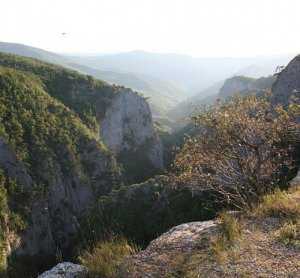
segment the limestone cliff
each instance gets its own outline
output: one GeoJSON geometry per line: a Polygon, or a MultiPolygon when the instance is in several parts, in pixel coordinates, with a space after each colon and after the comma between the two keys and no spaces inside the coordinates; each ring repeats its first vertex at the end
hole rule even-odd
{"type": "MultiPolygon", "coordinates": [[[[113,152],[119,156],[125,153],[131,153],[133,154],[142,151],[145,158],[149,160],[154,168],[161,169],[163,168],[163,159],[162,146],[159,138],[154,129],[151,112],[147,101],[141,96],[129,89],[121,88],[114,96],[111,101],[111,104],[106,108],[104,116],[102,120],[100,120],[100,136],[104,142],[113,152]]],[[[132,159],[135,159],[133,155],[132,159]]]]}

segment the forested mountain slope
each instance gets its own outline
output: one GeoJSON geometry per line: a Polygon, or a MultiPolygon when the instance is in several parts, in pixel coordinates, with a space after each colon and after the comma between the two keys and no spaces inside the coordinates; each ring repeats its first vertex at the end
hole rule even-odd
{"type": "MultiPolygon", "coordinates": [[[[145,99],[129,89],[109,85],[103,82],[64,68],[33,59],[0,53],[0,130],[1,222],[1,244],[3,251],[1,259],[3,269],[7,268],[7,257],[12,278],[21,266],[22,272],[33,267],[38,269],[41,265],[50,264],[58,251],[65,256],[73,249],[72,243],[80,228],[80,219],[87,209],[93,205],[98,197],[105,195],[124,184],[135,181],[140,181],[162,169],[163,165],[161,143],[154,130],[150,109],[145,99]]],[[[30,277],[25,272],[23,277],[30,277]]]]}

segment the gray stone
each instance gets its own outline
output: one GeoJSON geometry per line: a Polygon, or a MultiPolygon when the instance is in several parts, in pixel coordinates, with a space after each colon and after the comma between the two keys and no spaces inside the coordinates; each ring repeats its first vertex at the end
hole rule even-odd
{"type": "Polygon", "coordinates": [[[100,136],[111,151],[112,150],[117,155],[124,151],[136,151],[139,147],[147,145],[144,154],[152,163],[155,168],[162,169],[163,167],[163,155],[162,144],[158,136],[155,131],[153,123],[152,116],[149,105],[145,99],[136,93],[129,89],[121,89],[113,98],[110,105],[106,109],[104,117],[100,122],[100,136]]]}
{"type": "Polygon", "coordinates": [[[277,79],[272,88],[273,100],[276,103],[286,105],[289,103],[290,99],[291,96],[297,94],[298,94],[299,97],[300,87],[300,55],[299,55],[292,60],[282,72],[278,75],[277,79]]]}
{"type": "Polygon", "coordinates": [[[82,278],[87,277],[88,272],[86,268],[80,265],[75,264],[67,262],[64,262],[57,265],[50,270],[45,272],[37,277],[40,278],[82,278]]]}

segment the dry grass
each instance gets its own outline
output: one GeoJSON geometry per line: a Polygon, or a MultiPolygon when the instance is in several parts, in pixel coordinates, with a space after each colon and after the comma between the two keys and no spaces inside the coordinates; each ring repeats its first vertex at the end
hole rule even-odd
{"type": "Polygon", "coordinates": [[[80,263],[88,268],[89,272],[89,277],[96,278],[96,277],[107,278],[115,278],[121,276],[121,272],[126,272],[123,264],[121,270],[121,265],[125,259],[127,257],[136,253],[139,249],[134,245],[130,244],[126,239],[122,238],[117,238],[109,241],[101,242],[97,244],[90,250],[84,251],[79,258],[80,263]]]}
{"type": "Polygon", "coordinates": [[[210,251],[218,262],[221,264],[227,260],[228,255],[233,253],[235,248],[238,244],[238,242],[241,236],[241,225],[239,221],[232,215],[227,212],[224,212],[220,214],[218,219],[219,223],[219,232],[217,236],[213,238],[210,244],[210,251]]]}
{"type": "Polygon", "coordinates": [[[278,191],[264,197],[261,204],[253,211],[244,217],[242,222],[230,215],[226,214],[222,214],[220,218],[220,228],[217,234],[210,238],[206,248],[196,249],[192,252],[188,259],[182,267],[182,277],[189,278],[212,277],[300,277],[300,189],[286,192],[278,191]]]}
{"type": "Polygon", "coordinates": [[[286,223],[276,232],[278,240],[288,246],[292,246],[298,248],[300,248],[300,220],[295,223],[291,222],[286,223]]]}
{"type": "Polygon", "coordinates": [[[218,226],[199,235],[192,248],[183,252],[183,246],[172,245],[168,244],[162,248],[144,254],[140,259],[141,265],[135,265],[135,272],[138,276],[127,276],[136,278],[153,277],[180,277],[184,278],[219,277],[295,277],[300,277],[300,250],[299,246],[300,240],[300,206],[300,189],[286,192],[278,191],[264,197],[261,203],[252,211],[241,215],[237,218],[233,213],[222,213],[218,219],[218,226]],[[165,268],[176,270],[166,274],[165,268]]]}
{"type": "Polygon", "coordinates": [[[277,190],[273,193],[265,196],[260,204],[254,211],[254,216],[265,217],[272,217],[279,218],[285,221],[292,221],[297,220],[300,216],[300,203],[298,197],[299,193],[298,191],[292,192],[288,192],[277,190]]]}

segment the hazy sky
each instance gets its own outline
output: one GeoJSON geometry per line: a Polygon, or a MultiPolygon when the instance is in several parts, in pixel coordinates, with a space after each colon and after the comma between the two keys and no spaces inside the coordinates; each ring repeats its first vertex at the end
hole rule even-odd
{"type": "Polygon", "coordinates": [[[18,42],[58,52],[115,52],[135,50],[142,50],[158,52],[170,52],[187,54],[195,56],[246,56],[300,52],[300,38],[299,34],[300,26],[300,0],[171,0],[0,0],[1,15],[0,20],[0,41],[18,42]],[[66,32],[67,36],[62,36],[61,32],[66,32]]]}

